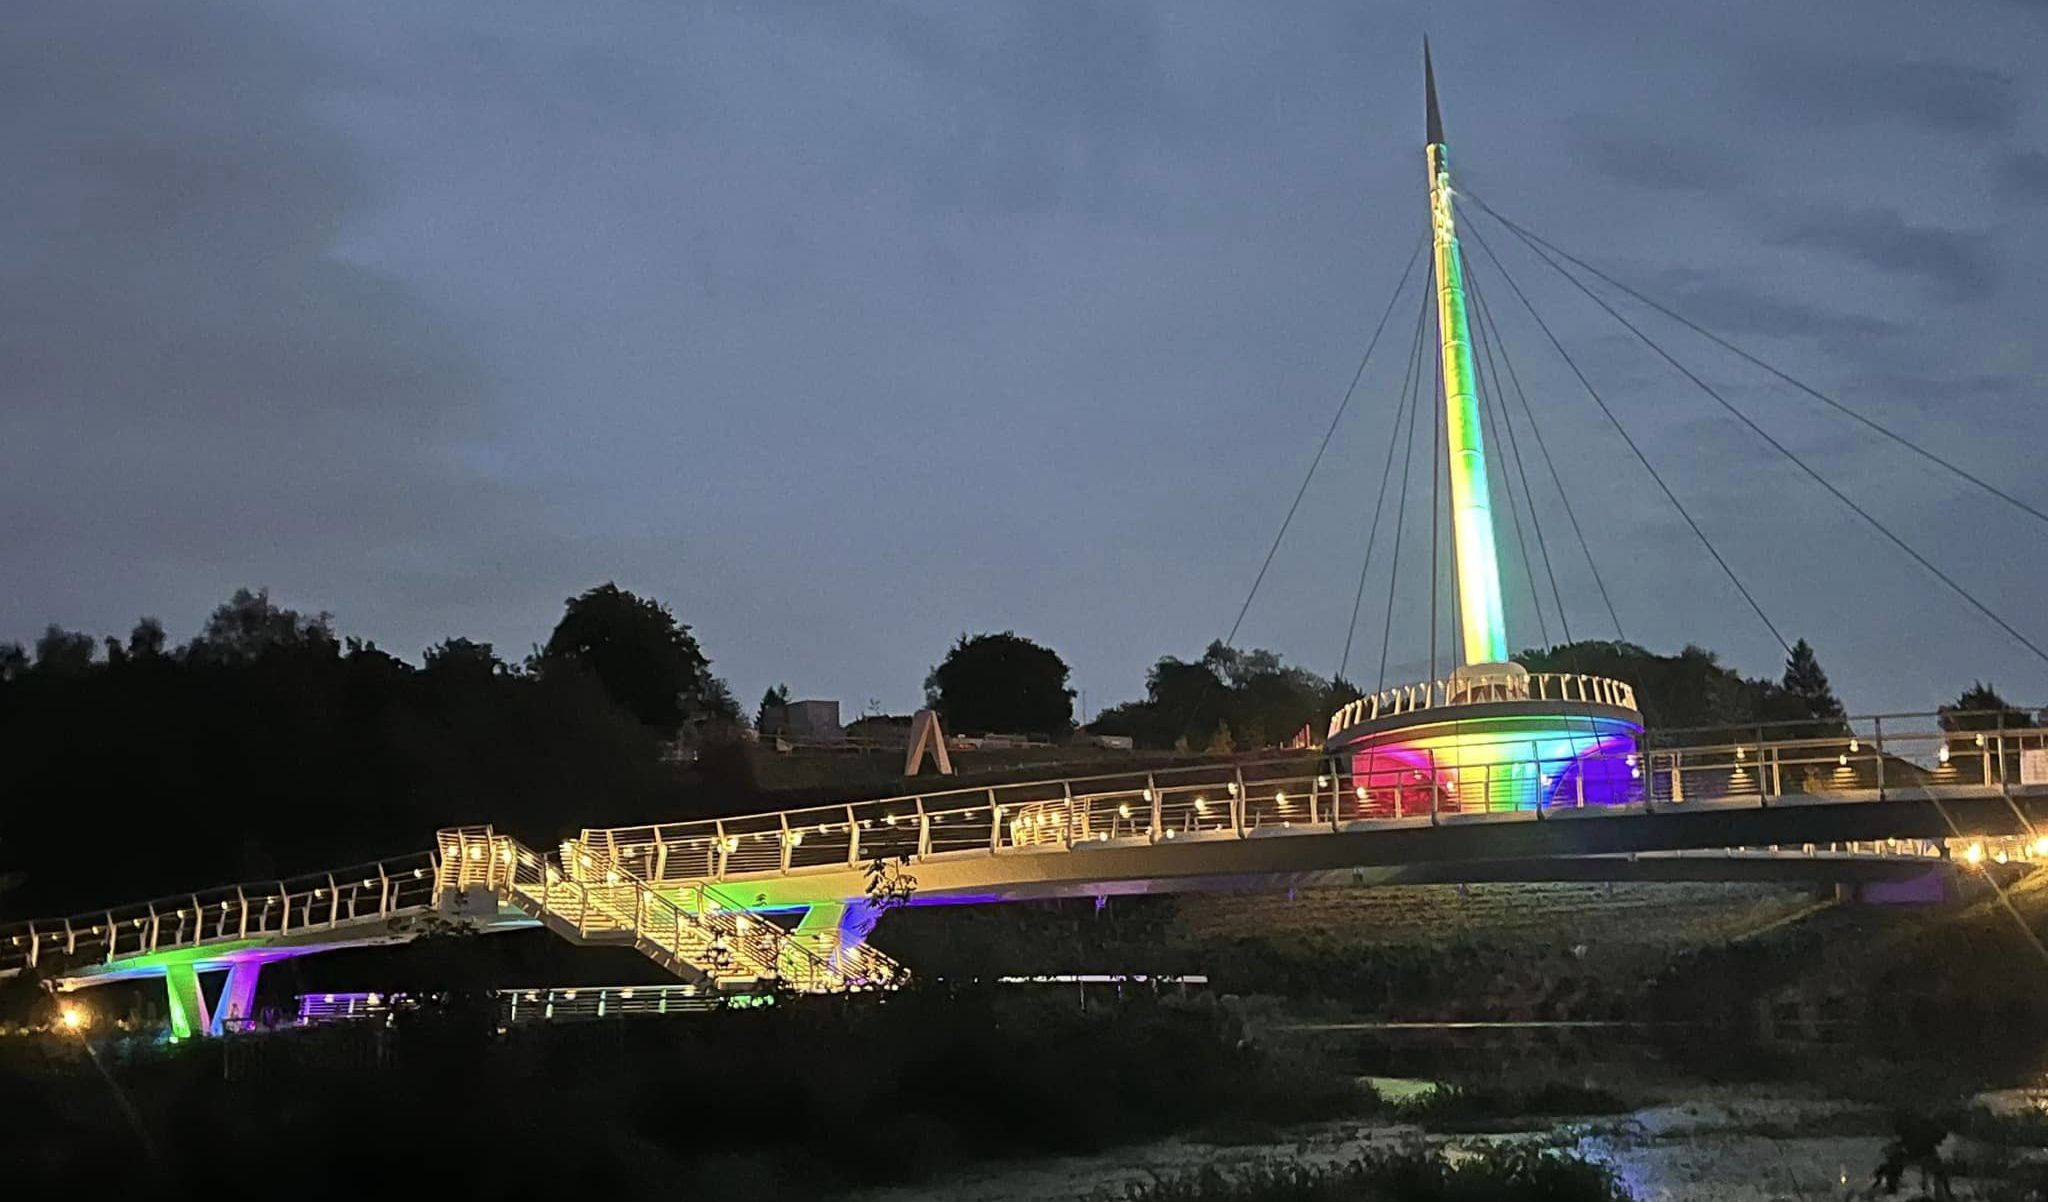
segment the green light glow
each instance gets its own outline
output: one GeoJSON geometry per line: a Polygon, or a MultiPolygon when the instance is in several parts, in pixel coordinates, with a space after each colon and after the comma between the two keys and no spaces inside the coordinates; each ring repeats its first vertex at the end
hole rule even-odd
{"type": "Polygon", "coordinates": [[[1429,166],[1444,400],[1446,404],[1452,515],[1461,630],[1466,664],[1505,662],[1508,655],[1475,375],[1465,303],[1460,252],[1455,228],[1446,145],[1437,142],[1426,147],[1429,166]]]}

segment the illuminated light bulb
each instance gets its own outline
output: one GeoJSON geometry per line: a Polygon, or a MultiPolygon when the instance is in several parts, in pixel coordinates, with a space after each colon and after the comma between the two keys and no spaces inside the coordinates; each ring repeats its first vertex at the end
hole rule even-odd
{"type": "Polygon", "coordinates": [[[1945,765],[1949,763],[1951,756],[1950,749],[1945,744],[1939,748],[1937,755],[1938,760],[1941,764],[1945,765]]]}
{"type": "Polygon", "coordinates": [[[324,996],[324,1003],[329,1005],[336,1003],[336,995],[330,993],[325,995],[324,996]]]}
{"type": "Polygon", "coordinates": [[[1204,798],[1197,797],[1194,802],[1194,808],[1196,813],[1202,815],[1206,815],[1209,809],[1208,804],[1204,798]]]}
{"type": "Polygon", "coordinates": [[[1967,862],[1974,865],[1980,863],[1984,856],[1984,851],[1981,843],[1973,843],[1966,849],[1964,857],[1967,862]]]}
{"type": "Polygon", "coordinates": [[[2000,864],[2004,864],[2008,862],[2008,854],[2003,850],[1999,850],[1993,857],[1994,861],[2000,864]]]}
{"type": "Polygon", "coordinates": [[[1975,745],[1979,747],[1983,747],[1986,741],[1983,733],[1977,733],[1974,738],[1975,745]]]}
{"type": "Polygon", "coordinates": [[[1329,787],[1329,777],[1325,776],[1318,776],[1316,779],[1316,784],[1318,788],[1329,787]]]}
{"type": "Polygon", "coordinates": [[[60,1020],[67,1031],[77,1031],[83,1029],[89,1022],[84,1011],[76,1006],[67,1005],[62,1008],[60,1020]]]}
{"type": "Polygon", "coordinates": [[[1097,842],[1106,842],[1109,836],[1107,832],[1098,832],[1097,837],[1097,842]]]}
{"type": "Polygon", "coordinates": [[[1141,799],[1148,804],[1154,800],[1154,795],[1152,789],[1148,788],[1141,792],[1141,799]]]}
{"type": "Polygon", "coordinates": [[[1632,768],[1637,767],[1637,757],[1635,753],[1630,753],[1625,756],[1625,761],[1628,766],[1632,768]]]}
{"type": "Polygon", "coordinates": [[[1275,796],[1275,800],[1278,805],[1284,809],[1289,805],[1288,798],[1284,791],[1276,791],[1275,796]]]}
{"type": "Polygon", "coordinates": [[[1355,791],[1357,800],[1361,802],[1367,800],[1368,794],[1368,789],[1364,786],[1358,786],[1355,791]]]}
{"type": "Polygon", "coordinates": [[[1860,750],[1860,740],[1852,737],[1849,743],[1848,749],[1850,754],[1857,754],[1860,750]]]}
{"type": "Polygon", "coordinates": [[[1848,757],[1846,754],[1838,755],[1838,766],[1843,767],[1847,767],[1848,763],[1848,757]]]}
{"type": "Polygon", "coordinates": [[[1236,782],[1229,782],[1226,787],[1229,794],[1233,796],[1237,795],[1239,791],[1239,787],[1236,782]]]}
{"type": "Polygon", "coordinates": [[[619,878],[616,872],[608,869],[605,875],[605,880],[607,884],[616,884],[619,878]]]}
{"type": "Polygon", "coordinates": [[[896,814],[892,813],[885,814],[885,823],[890,826],[896,825],[898,818],[896,814]]]}
{"type": "Polygon", "coordinates": [[[1746,749],[1738,745],[1735,750],[1735,757],[1737,761],[1742,761],[1746,759],[1746,749]]]}
{"type": "Polygon", "coordinates": [[[1165,831],[1165,838],[1170,839],[1175,838],[1176,832],[1170,828],[1165,831]]]}
{"type": "Polygon", "coordinates": [[[2033,844],[2032,849],[2034,856],[2048,856],[2048,837],[2038,838],[2033,844]]]}
{"type": "Polygon", "coordinates": [[[474,860],[481,859],[483,855],[483,848],[479,845],[472,845],[468,850],[468,858],[474,860]]]}

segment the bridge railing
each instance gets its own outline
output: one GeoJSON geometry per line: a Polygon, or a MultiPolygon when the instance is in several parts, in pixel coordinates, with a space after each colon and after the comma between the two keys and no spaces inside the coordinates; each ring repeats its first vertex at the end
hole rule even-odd
{"type": "Polygon", "coordinates": [[[1404,685],[1363,696],[1338,709],[1329,721],[1328,734],[1333,737],[1362,722],[1474,704],[1510,701],[1550,701],[1565,705],[1593,704],[1635,710],[1636,700],[1631,684],[1586,673],[1502,673],[1490,675],[1460,675],[1404,685]]]}
{"type": "Polygon", "coordinates": [[[586,830],[581,839],[656,882],[748,880],[793,873],[854,869],[876,859],[1080,850],[1099,844],[1252,837],[1349,829],[1377,823],[1442,823],[1491,816],[1532,817],[1585,807],[1660,809],[1763,805],[1787,800],[1850,801],[2020,788],[2022,752],[2048,748],[2048,729],[1942,730],[1935,715],[1863,721],[1839,734],[1758,740],[1724,728],[1726,742],[1664,747],[1576,747],[1562,753],[1508,746],[1486,759],[1455,753],[1372,751],[1350,757],[1292,756],[940,791],[837,805],[671,824],[586,830]]]}
{"type": "Polygon", "coordinates": [[[433,854],[424,852],[347,869],[207,889],[59,919],[34,920],[0,927],[0,975],[42,969],[69,968],[202,946],[331,930],[363,919],[386,918],[433,907],[437,872],[433,854]]]}

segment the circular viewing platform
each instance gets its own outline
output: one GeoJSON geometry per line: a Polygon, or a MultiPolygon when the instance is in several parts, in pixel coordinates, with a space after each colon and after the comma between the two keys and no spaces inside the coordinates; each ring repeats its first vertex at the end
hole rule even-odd
{"type": "Polygon", "coordinates": [[[1449,677],[1381,691],[1349,703],[1332,716],[1324,748],[1334,756],[1347,758],[1358,801],[1371,814],[1447,813],[1539,809],[1553,806],[1622,804],[1634,799],[1643,776],[1637,753],[1643,728],[1632,685],[1608,678],[1575,673],[1530,673],[1514,663],[1461,667],[1449,677]]]}

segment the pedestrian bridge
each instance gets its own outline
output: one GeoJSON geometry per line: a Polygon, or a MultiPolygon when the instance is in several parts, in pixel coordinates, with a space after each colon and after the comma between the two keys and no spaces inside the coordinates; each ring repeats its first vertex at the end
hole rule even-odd
{"type": "Polygon", "coordinates": [[[889,986],[904,971],[864,939],[888,907],[1121,894],[1490,880],[1874,880],[1922,876],[1953,862],[2025,864],[2048,859],[2048,839],[2036,835],[2048,793],[2031,770],[2048,751],[2043,731],[1945,732],[1926,716],[1883,719],[1870,733],[1819,738],[1733,738],[1614,753],[1617,761],[1580,778],[1629,781],[1624,796],[1602,805],[1574,797],[1528,809],[1502,803],[1489,765],[1464,758],[1454,773],[1425,766],[1400,778],[1315,753],[970,787],[707,820],[585,831],[548,853],[487,827],[441,831],[433,851],[292,880],[239,884],[0,930],[0,977],[32,973],[67,991],[140,976],[165,978],[176,1035],[217,1032],[246,1018],[262,964],[342,948],[402,942],[454,927],[490,932],[544,926],[577,943],[631,945],[683,980],[720,990],[778,987],[813,993],[889,986]],[[226,983],[210,1003],[199,975],[225,971],[226,983]]]}

